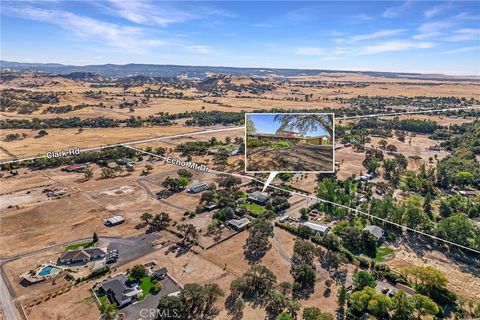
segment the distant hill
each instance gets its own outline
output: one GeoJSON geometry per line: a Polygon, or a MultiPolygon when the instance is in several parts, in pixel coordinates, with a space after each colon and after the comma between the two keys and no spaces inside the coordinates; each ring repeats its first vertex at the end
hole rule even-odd
{"type": "Polygon", "coordinates": [[[436,75],[425,75],[417,73],[398,73],[367,71],[351,71],[308,69],[247,68],[229,67],[203,66],[164,65],[148,64],[128,64],[122,65],[110,64],[78,66],[53,63],[23,63],[0,60],[0,69],[5,70],[23,72],[42,72],[50,74],[64,75],[69,74],[76,74],[81,77],[80,74],[84,73],[89,75],[96,74],[103,77],[111,77],[120,78],[140,76],[159,77],[177,77],[181,76],[191,78],[198,78],[202,79],[213,73],[218,74],[236,76],[267,77],[279,77],[310,76],[317,75],[321,73],[347,73],[364,74],[379,77],[396,78],[400,77],[404,78],[429,79],[452,78],[448,76],[436,75]]]}

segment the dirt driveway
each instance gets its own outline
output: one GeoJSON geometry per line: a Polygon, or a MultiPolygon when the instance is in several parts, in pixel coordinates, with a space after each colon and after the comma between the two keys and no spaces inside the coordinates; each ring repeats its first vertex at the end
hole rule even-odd
{"type": "Polygon", "coordinates": [[[333,171],[333,148],[325,146],[295,145],[290,148],[283,148],[261,147],[247,150],[247,171],[333,171]]]}

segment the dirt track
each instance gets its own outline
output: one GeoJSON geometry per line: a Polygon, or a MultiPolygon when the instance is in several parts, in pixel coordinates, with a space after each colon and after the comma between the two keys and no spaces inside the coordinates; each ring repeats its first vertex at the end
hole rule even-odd
{"type": "Polygon", "coordinates": [[[247,171],[333,171],[333,148],[330,147],[320,146],[294,145],[293,147],[280,149],[281,148],[261,147],[247,150],[247,171]]]}

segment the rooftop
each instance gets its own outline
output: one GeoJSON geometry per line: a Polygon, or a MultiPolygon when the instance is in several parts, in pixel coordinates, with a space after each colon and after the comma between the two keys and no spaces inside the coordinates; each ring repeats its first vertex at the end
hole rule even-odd
{"type": "Polygon", "coordinates": [[[258,191],[256,191],[252,193],[248,196],[248,199],[260,202],[265,202],[269,199],[269,195],[265,193],[258,191]]]}
{"type": "Polygon", "coordinates": [[[227,223],[233,226],[238,229],[241,229],[245,227],[250,224],[250,220],[246,218],[241,218],[243,219],[232,219],[227,221],[227,223]]]}
{"type": "Polygon", "coordinates": [[[329,227],[322,225],[314,223],[309,222],[305,222],[304,225],[315,231],[321,232],[324,233],[328,231],[329,229],[329,227]]]}
{"type": "Polygon", "coordinates": [[[384,234],[384,230],[380,227],[373,225],[368,225],[362,230],[368,232],[372,235],[378,239],[382,238],[384,234]]]}

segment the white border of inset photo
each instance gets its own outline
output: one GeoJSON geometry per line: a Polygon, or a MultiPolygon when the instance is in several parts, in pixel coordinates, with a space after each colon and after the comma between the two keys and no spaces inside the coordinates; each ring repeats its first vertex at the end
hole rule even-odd
{"type": "Polygon", "coordinates": [[[246,173],[252,173],[250,174],[259,173],[268,173],[272,172],[285,173],[335,173],[335,163],[336,159],[335,154],[335,114],[330,112],[320,113],[322,112],[291,112],[293,113],[288,112],[268,113],[254,112],[249,113],[245,113],[245,120],[244,118],[245,126],[245,132],[244,141],[245,145],[244,152],[244,163],[245,161],[244,168],[246,173]],[[332,170],[330,171],[248,171],[247,168],[247,162],[248,164],[247,155],[247,116],[254,114],[276,114],[274,115],[281,114],[312,114],[331,115],[332,117],[333,130],[332,143],[332,155],[333,153],[332,170]]]}

